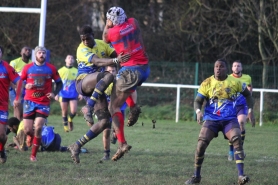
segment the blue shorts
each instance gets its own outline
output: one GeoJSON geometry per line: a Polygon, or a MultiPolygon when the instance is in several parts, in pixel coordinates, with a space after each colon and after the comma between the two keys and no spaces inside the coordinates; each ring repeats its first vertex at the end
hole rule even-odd
{"type": "Polygon", "coordinates": [[[116,86],[117,90],[124,92],[124,91],[131,90],[136,90],[137,86],[141,86],[142,83],[146,81],[149,76],[150,72],[150,68],[149,65],[138,65],[134,66],[124,66],[121,68],[116,76],[116,86]]]}
{"type": "Polygon", "coordinates": [[[9,112],[7,111],[0,110],[0,124],[6,125],[8,120],[9,112]]]}
{"type": "Polygon", "coordinates": [[[237,116],[242,115],[242,114],[247,116],[248,114],[248,109],[247,105],[243,105],[245,104],[241,105],[236,105],[236,110],[237,116]]]}
{"type": "Polygon", "coordinates": [[[207,120],[203,123],[203,127],[205,127],[209,129],[215,133],[215,137],[218,137],[218,132],[221,131],[224,135],[224,137],[226,133],[233,128],[239,128],[240,130],[240,127],[237,119],[235,118],[236,119],[221,121],[217,121],[207,120]]]}
{"type": "Polygon", "coordinates": [[[77,97],[73,98],[69,98],[59,97],[59,102],[69,102],[73,100],[77,100],[77,97]]]}
{"type": "Polygon", "coordinates": [[[27,118],[33,115],[42,115],[40,116],[35,116],[38,117],[43,117],[45,118],[49,116],[50,111],[50,107],[51,106],[47,105],[38,104],[34,102],[29,100],[25,100],[23,106],[23,117],[26,118],[27,118]]]}

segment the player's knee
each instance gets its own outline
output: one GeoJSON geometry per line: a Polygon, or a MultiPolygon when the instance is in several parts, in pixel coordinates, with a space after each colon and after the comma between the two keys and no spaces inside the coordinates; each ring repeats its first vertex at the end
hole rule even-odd
{"type": "Polygon", "coordinates": [[[230,141],[233,145],[235,149],[236,150],[241,151],[239,150],[243,150],[242,147],[242,142],[241,135],[237,135],[239,134],[232,136],[232,139],[231,137],[230,141]]]}
{"type": "Polygon", "coordinates": [[[97,76],[97,82],[99,82],[101,78],[102,79],[107,83],[105,84],[109,84],[112,83],[114,79],[114,75],[109,72],[102,72],[104,73],[99,73],[97,76]]]}
{"type": "Polygon", "coordinates": [[[209,144],[210,143],[208,139],[203,137],[199,137],[196,151],[196,156],[200,157],[204,155],[206,149],[209,144]]]}

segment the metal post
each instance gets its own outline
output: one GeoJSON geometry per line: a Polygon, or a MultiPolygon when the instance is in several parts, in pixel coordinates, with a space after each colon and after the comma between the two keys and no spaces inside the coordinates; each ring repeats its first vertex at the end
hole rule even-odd
{"type": "Polygon", "coordinates": [[[41,7],[40,22],[39,40],[39,46],[44,46],[45,32],[46,16],[47,4],[47,0],[41,0],[41,7]]]}
{"type": "Polygon", "coordinates": [[[177,92],[176,107],[176,122],[180,121],[179,120],[179,113],[180,99],[180,87],[181,86],[177,85],[177,92]]]}
{"type": "MultiPolygon", "coordinates": [[[[199,68],[199,64],[197,61],[195,64],[195,76],[194,85],[198,85],[198,80],[199,68]]],[[[194,89],[194,95],[193,100],[194,100],[197,94],[197,89],[194,89]]],[[[196,113],[194,109],[193,110],[193,119],[194,121],[196,117],[196,113]]]]}
{"type": "Polygon", "coordinates": [[[264,97],[263,94],[263,90],[261,90],[260,93],[260,126],[262,126],[263,122],[263,101],[264,97]]]}

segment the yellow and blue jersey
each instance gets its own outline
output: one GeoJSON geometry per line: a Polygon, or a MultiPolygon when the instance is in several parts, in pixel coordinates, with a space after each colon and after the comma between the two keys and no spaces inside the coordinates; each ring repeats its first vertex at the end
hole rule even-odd
{"type": "Polygon", "coordinates": [[[18,127],[17,134],[18,135],[23,129],[24,131],[24,125],[23,121],[21,121],[18,127]]]}
{"type": "Polygon", "coordinates": [[[237,93],[240,93],[244,91],[246,87],[246,85],[237,80],[230,76],[228,76],[225,80],[221,81],[216,80],[212,75],[211,77],[210,77],[203,81],[198,90],[198,94],[196,95],[206,99],[206,104],[204,112],[204,120],[211,120],[215,121],[222,120],[228,120],[236,118],[236,112],[235,105],[237,97],[237,93]]]}
{"type": "Polygon", "coordinates": [[[59,74],[63,83],[63,87],[61,91],[59,92],[59,96],[65,98],[76,98],[78,96],[78,92],[76,90],[75,82],[77,75],[77,69],[74,67],[67,67],[65,66],[61,68],[58,71],[59,74]]]}
{"type": "Polygon", "coordinates": [[[109,58],[109,56],[113,53],[114,49],[112,48],[106,43],[104,41],[95,39],[95,46],[92,48],[90,48],[84,45],[82,41],[77,49],[77,55],[78,71],[77,80],[84,78],[87,75],[85,74],[93,73],[97,71],[101,72],[104,71],[105,71],[105,67],[99,67],[90,62],[92,61],[91,60],[94,55],[98,56],[100,58],[109,58]]]}
{"type": "MultiPolygon", "coordinates": [[[[21,72],[23,68],[27,63],[24,62],[21,57],[20,57],[16,59],[11,61],[10,63],[10,67],[11,65],[20,76],[21,74],[21,72]]],[[[28,63],[31,63],[32,62],[30,59],[28,63]]]]}
{"type": "MultiPolygon", "coordinates": [[[[242,76],[240,77],[235,77],[233,74],[229,75],[235,79],[239,80],[239,81],[247,86],[250,86],[252,83],[251,77],[250,76],[246,74],[242,74],[242,76]]],[[[246,105],[246,100],[244,96],[242,94],[238,93],[237,101],[237,105],[246,105]]]]}

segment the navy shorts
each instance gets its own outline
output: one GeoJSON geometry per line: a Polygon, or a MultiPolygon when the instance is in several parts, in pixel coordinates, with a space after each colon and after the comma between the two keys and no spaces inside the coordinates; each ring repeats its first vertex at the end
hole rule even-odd
{"type": "Polygon", "coordinates": [[[231,120],[217,121],[207,120],[203,123],[203,127],[209,128],[209,129],[215,133],[215,137],[218,137],[218,132],[221,131],[224,135],[224,137],[226,133],[233,128],[239,128],[240,130],[240,127],[237,119],[236,118],[231,120]]]}

